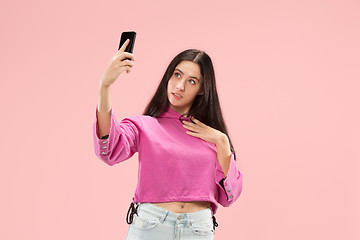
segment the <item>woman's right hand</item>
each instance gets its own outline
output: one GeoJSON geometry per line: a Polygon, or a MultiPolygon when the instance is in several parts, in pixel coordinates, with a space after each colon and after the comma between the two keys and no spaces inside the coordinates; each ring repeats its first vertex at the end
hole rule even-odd
{"type": "Polygon", "coordinates": [[[127,39],[123,44],[116,54],[112,57],[107,67],[102,76],[100,83],[101,86],[108,87],[118,78],[121,73],[125,71],[129,73],[132,69],[134,58],[133,54],[124,51],[131,40],[127,39]],[[131,60],[125,60],[123,59],[128,58],[133,59],[131,60]]]}

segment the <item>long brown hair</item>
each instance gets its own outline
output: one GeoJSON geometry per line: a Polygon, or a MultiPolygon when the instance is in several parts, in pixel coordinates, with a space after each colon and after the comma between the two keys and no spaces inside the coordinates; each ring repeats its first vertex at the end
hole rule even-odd
{"type": "Polygon", "coordinates": [[[228,136],[230,145],[230,149],[234,154],[234,159],[236,159],[235,149],[234,148],[230,138],[223,118],[216,89],[215,74],[211,58],[203,51],[195,49],[188,49],[178,54],[170,63],[153,97],[144,110],[143,115],[147,115],[156,117],[163,111],[165,107],[169,105],[169,102],[167,94],[167,84],[178,64],[185,60],[193,62],[199,65],[203,79],[200,91],[203,90],[203,94],[196,96],[188,113],[181,114],[184,115],[192,116],[205,124],[222,132],[228,136]]]}

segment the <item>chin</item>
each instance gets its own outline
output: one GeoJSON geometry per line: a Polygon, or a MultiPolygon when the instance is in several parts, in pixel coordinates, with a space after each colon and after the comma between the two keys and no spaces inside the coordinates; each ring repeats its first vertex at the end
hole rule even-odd
{"type": "Polygon", "coordinates": [[[169,102],[169,106],[172,106],[177,108],[181,108],[182,106],[178,104],[175,104],[170,101],[169,102]]]}

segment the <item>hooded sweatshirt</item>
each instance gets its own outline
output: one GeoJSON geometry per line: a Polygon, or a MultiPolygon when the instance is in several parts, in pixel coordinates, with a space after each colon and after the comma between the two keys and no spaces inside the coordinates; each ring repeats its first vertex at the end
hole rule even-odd
{"type": "Polygon", "coordinates": [[[217,158],[217,149],[216,145],[194,136],[188,135],[180,120],[192,122],[189,118],[183,116],[171,108],[168,105],[158,117],[154,117],[146,115],[137,115],[124,118],[118,123],[112,108],[109,133],[107,139],[100,139],[96,114],[93,126],[93,132],[94,148],[96,156],[108,165],[112,166],[128,159],[138,152],[138,181],[132,203],[143,202],[200,201],[209,201],[214,215],[217,211],[219,203],[226,208],[234,203],[240,195],[242,190],[242,174],[237,168],[233,153],[231,153],[230,165],[226,178],[217,158]]]}

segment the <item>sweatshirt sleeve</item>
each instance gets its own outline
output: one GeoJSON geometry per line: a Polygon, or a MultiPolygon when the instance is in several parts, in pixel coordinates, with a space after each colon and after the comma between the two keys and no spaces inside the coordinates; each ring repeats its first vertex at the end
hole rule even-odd
{"type": "Polygon", "coordinates": [[[230,165],[226,178],[218,161],[216,161],[215,172],[215,177],[216,183],[218,187],[218,201],[222,206],[227,207],[231,206],[239,197],[242,191],[243,181],[243,174],[238,170],[236,166],[236,162],[234,159],[234,155],[232,152],[231,156],[230,165]]]}
{"type": "Polygon", "coordinates": [[[136,116],[125,118],[118,122],[112,108],[111,111],[111,116],[109,133],[106,139],[100,139],[106,136],[99,136],[98,122],[97,115],[97,107],[96,105],[95,114],[95,118],[93,126],[93,132],[94,148],[96,156],[107,164],[111,166],[126,160],[133,156],[138,151],[138,147],[140,127],[139,128],[140,121],[138,117],[136,116]]]}

